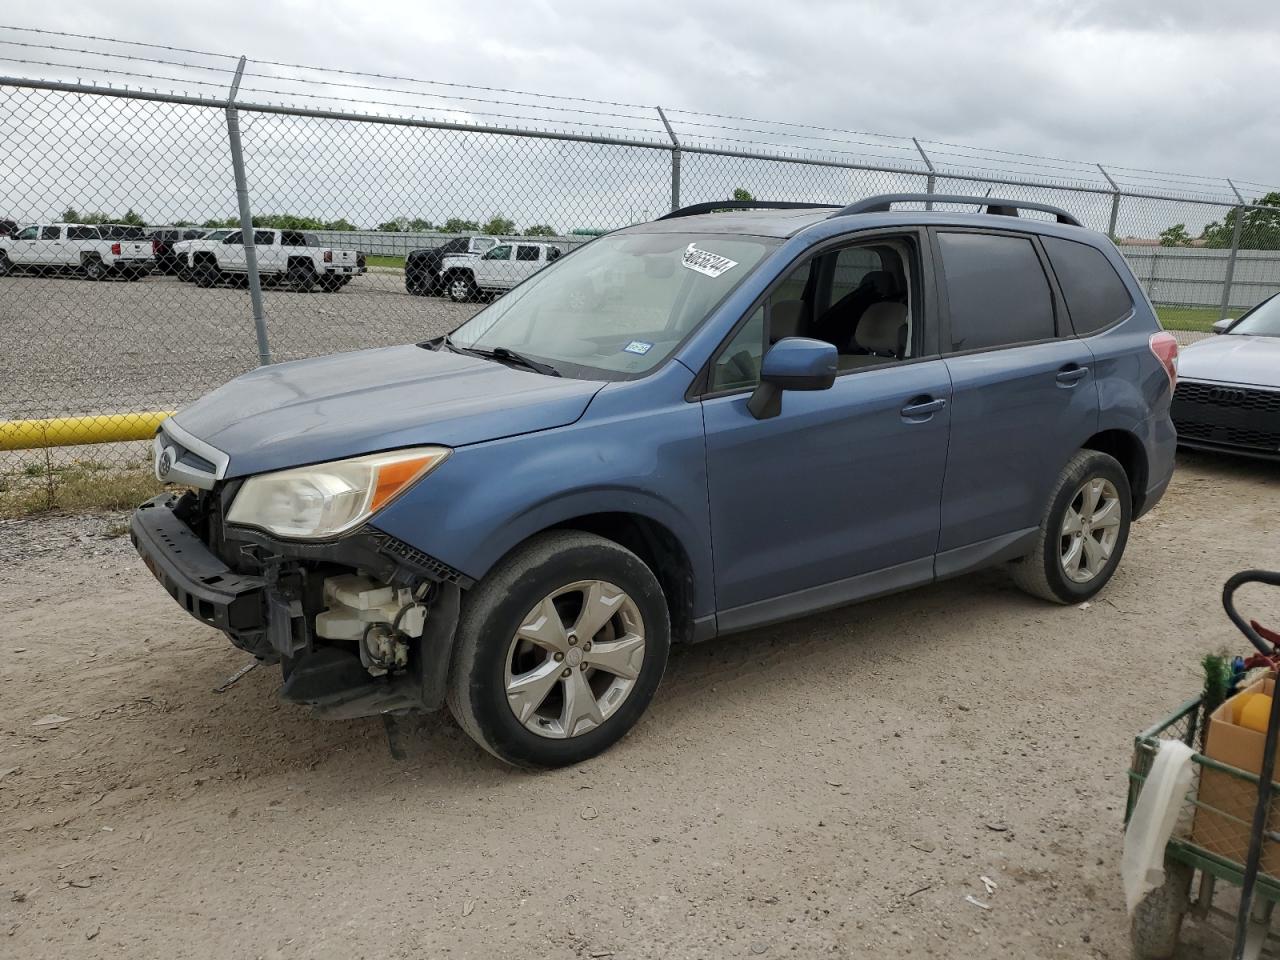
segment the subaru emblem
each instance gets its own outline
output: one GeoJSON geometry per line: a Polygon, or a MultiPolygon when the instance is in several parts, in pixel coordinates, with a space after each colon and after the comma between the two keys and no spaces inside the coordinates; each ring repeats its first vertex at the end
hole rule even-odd
{"type": "Polygon", "coordinates": [[[173,466],[173,452],[172,448],[168,448],[163,451],[158,460],[157,465],[157,474],[160,479],[166,478],[173,466]]]}

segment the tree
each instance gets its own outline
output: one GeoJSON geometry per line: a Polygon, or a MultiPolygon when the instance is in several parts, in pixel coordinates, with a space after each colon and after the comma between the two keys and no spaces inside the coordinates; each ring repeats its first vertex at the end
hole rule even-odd
{"type": "Polygon", "coordinates": [[[403,218],[385,222],[378,225],[375,229],[384,232],[403,232],[407,221],[403,218]]]}
{"type": "Polygon", "coordinates": [[[431,221],[419,218],[414,218],[407,223],[407,232],[431,232],[437,229],[431,221]]]}
{"type": "Polygon", "coordinates": [[[80,215],[78,211],[74,208],[69,207],[62,213],[61,220],[65,223],[77,223],[81,222],[80,215]]]}
{"type": "Polygon", "coordinates": [[[551,225],[545,224],[535,224],[526,228],[523,235],[532,237],[537,236],[556,236],[556,231],[551,225]]]}
{"type": "Polygon", "coordinates": [[[1184,223],[1179,223],[1168,228],[1159,235],[1160,246],[1167,247],[1189,246],[1192,241],[1184,223]]]}
{"type": "Polygon", "coordinates": [[[515,221],[504,217],[500,214],[494,214],[482,229],[483,233],[496,236],[513,234],[515,231],[515,221]]]}
{"type": "Polygon", "coordinates": [[[743,187],[736,187],[733,192],[732,199],[735,201],[752,201],[755,199],[753,195],[743,187]]]}
{"type": "MultiPolygon", "coordinates": [[[[1240,247],[1244,249],[1267,250],[1280,250],[1280,192],[1273,191],[1254,201],[1254,205],[1245,212],[1240,234],[1240,247]]],[[[1234,206],[1222,220],[1206,226],[1201,236],[1205,246],[1211,248],[1229,248],[1233,244],[1236,222],[1240,209],[1234,206]]]]}
{"type": "Polygon", "coordinates": [[[451,217],[446,221],[441,229],[446,233],[474,233],[480,230],[479,224],[475,221],[451,217]]]}
{"type": "Polygon", "coordinates": [[[124,215],[120,222],[128,225],[145,227],[147,225],[145,220],[130,207],[124,215]]]}

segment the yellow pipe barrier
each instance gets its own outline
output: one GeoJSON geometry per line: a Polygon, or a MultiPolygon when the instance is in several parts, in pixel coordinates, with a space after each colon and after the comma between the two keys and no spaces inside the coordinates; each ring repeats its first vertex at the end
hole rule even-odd
{"type": "Polygon", "coordinates": [[[158,411],[25,420],[0,421],[0,451],[19,450],[151,439],[162,421],[173,414],[166,412],[158,411]]]}

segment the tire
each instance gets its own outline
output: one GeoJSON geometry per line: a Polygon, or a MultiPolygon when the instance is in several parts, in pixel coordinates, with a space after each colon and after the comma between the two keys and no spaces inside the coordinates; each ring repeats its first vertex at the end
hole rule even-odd
{"type": "Polygon", "coordinates": [[[191,268],[191,276],[197,286],[207,288],[215,286],[221,279],[219,270],[214,260],[202,258],[196,261],[191,268]]]}
{"type": "Polygon", "coordinates": [[[327,274],[319,277],[319,285],[321,290],[327,293],[335,293],[342,289],[345,284],[345,279],[341,275],[331,274],[327,274]]]}
{"type": "Polygon", "coordinates": [[[106,279],[108,272],[106,266],[98,256],[88,256],[82,262],[81,267],[83,275],[86,279],[93,281],[100,281],[106,279]]]}
{"type": "Polygon", "coordinates": [[[14,268],[11,260],[5,252],[0,252],[0,277],[6,276],[12,273],[14,268]]]}
{"type": "Polygon", "coordinates": [[[476,302],[479,292],[470,274],[460,273],[452,276],[445,281],[446,289],[450,300],[459,303],[476,302]]]}
{"type": "Polygon", "coordinates": [[[1062,604],[1079,603],[1092,598],[1108,583],[1120,561],[1127,543],[1132,516],[1133,500],[1127,475],[1118,462],[1106,453],[1086,449],[1074,454],[1056,483],[1041,521],[1035,545],[1029,554],[1011,565],[1012,578],[1022,590],[1046,600],[1062,604]],[[1084,521],[1075,533],[1067,534],[1069,510],[1084,521]],[[1089,514],[1089,498],[1099,489],[1102,494],[1089,514]]]}
{"type": "Polygon", "coordinates": [[[287,275],[287,281],[291,288],[298,292],[309,292],[313,290],[320,284],[321,280],[314,267],[311,263],[304,261],[296,261],[288,266],[287,275]]]}
{"type": "Polygon", "coordinates": [[[667,603],[655,575],[634,553],[609,540],[579,531],[555,531],[538,535],[501,562],[463,599],[446,702],[460,725],[477,743],[506,763],[529,768],[548,768],[577,763],[599,754],[624,736],[643,714],[662,678],[671,644],[667,603]],[[590,639],[579,640],[572,631],[593,589],[613,613],[599,607],[608,618],[590,639]],[[522,676],[543,677],[540,692],[525,695],[523,720],[508,698],[508,686],[522,676]],[[608,645],[627,677],[590,664],[593,640],[600,655],[608,645]],[[537,623],[543,640],[533,644],[521,625],[537,623]],[[560,619],[553,630],[540,629],[548,620],[542,611],[560,619]],[[574,711],[572,697],[583,708],[574,711]]]}
{"type": "Polygon", "coordinates": [[[1131,939],[1133,960],[1169,960],[1177,949],[1182,922],[1190,904],[1190,892],[1194,871],[1189,865],[1177,861],[1165,860],[1165,883],[1150,892],[1137,906],[1131,919],[1131,939]]]}

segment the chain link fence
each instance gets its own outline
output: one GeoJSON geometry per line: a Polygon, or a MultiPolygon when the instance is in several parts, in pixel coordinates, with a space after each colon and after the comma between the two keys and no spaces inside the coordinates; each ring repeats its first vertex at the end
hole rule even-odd
{"type": "Polygon", "coordinates": [[[745,119],[629,106],[625,127],[595,117],[607,111],[524,102],[500,109],[579,110],[578,118],[540,129],[489,123],[530,117],[476,111],[439,117],[379,115],[378,86],[334,81],[320,93],[278,104],[252,99],[273,89],[241,61],[191,94],[107,87],[77,79],[0,78],[0,271],[0,320],[7,339],[0,366],[0,514],[75,501],[126,504],[150,483],[145,440],[158,418],[256,365],[428,338],[449,331],[514,284],[598,233],[660,216],[677,205],[736,198],[845,203],[876,193],[918,192],[1037,200],[1066,208],[1091,227],[1112,234],[1169,327],[1199,330],[1280,290],[1280,208],[1252,203],[1228,181],[1189,177],[1163,184],[1151,173],[899,139],[867,140],[810,127],[799,142],[781,140],[787,124],[742,128],[745,119]]]}

